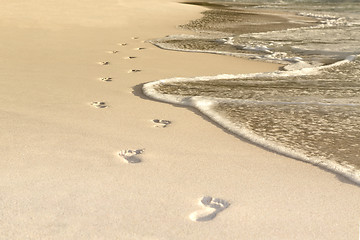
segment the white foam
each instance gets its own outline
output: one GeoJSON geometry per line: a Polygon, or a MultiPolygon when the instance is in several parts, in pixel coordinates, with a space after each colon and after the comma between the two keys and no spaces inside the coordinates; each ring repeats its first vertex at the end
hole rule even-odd
{"type": "Polygon", "coordinates": [[[224,41],[224,44],[233,45],[234,45],[234,37],[227,37],[229,38],[225,38],[221,39],[224,41]]]}
{"type": "Polygon", "coordinates": [[[267,46],[263,45],[257,45],[255,46],[245,46],[243,49],[247,50],[258,51],[267,53],[271,54],[269,53],[273,53],[267,46]]]}
{"type": "Polygon", "coordinates": [[[338,66],[345,64],[346,64],[355,60],[359,57],[360,57],[360,55],[351,55],[347,57],[343,60],[336,62],[332,64],[318,67],[319,70],[324,69],[330,68],[338,66]]]}
{"type": "Polygon", "coordinates": [[[300,70],[306,68],[310,68],[314,67],[310,64],[304,61],[297,61],[296,63],[292,64],[290,64],[284,67],[285,70],[289,71],[296,70],[300,70]]]}
{"type": "Polygon", "coordinates": [[[315,27],[321,28],[326,27],[340,26],[344,26],[349,24],[347,20],[343,17],[338,17],[333,15],[325,14],[306,13],[298,13],[298,15],[303,16],[316,18],[316,19],[320,20],[320,24],[315,27]]]}
{"type": "MultiPolygon", "coordinates": [[[[257,52],[262,52],[266,54],[262,55],[247,53],[232,52],[211,50],[203,50],[189,49],[177,48],[170,44],[162,42],[165,40],[184,39],[202,39],[204,38],[191,35],[174,35],[161,39],[154,40],[148,41],[158,47],[163,49],[176,51],[187,52],[193,52],[204,53],[217,54],[236,57],[263,61],[268,62],[278,63],[286,65],[284,69],[288,71],[296,70],[300,70],[307,69],[303,72],[309,72],[311,68],[315,73],[320,69],[332,67],[345,63],[352,61],[356,58],[356,55],[352,55],[344,60],[330,65],[326,65],[322,67],[320,63],[309,63],[305,61],[300,57],[288,57],[286,52],[274,52],[268,47],[264,45],[257,45],[253,46],[251,45],[243,47],[243,49],[252,51],[257,52]]],[[[229,44],[234,45],[234,40],[232,36],[227,38],[223,38],[222,41],[225,41],[225,44],[229,44]]],[[[258,35],[264,34],[268,34],[269,32],[265,33],[259,33],[253,34],[253,36],[258,35]]],[[[273,31],[276,32],[282,32],[280,31],[273,31]]],[[[242,35],[245,36],[246,34],[242,35]]]]}
{"type": "MultiPolygon", "coordinates": [[[[289,59],[282,59],[278,57],[271,57],[273,53],[270,48],[264,45],[249,46],[245,46],[243,49],[252,51],[257,52],[262,52],[268,55],[261,56],[249,53],[231,52],[226,51],[206,50],[186,49],[174,47],[174,46],[163,41],[174,40],[199,39],[209,39],[201,37],[192,35],[172,35],[164,38],[151,40],[149,42],[158,47],[162,49],[185,52],[191,52],[204,53],[217,54],[236,57],[242,58],[253,59],[258,59],[263,61],[283,64],[287,64],[293,60],[289,59]]],[[[234,45],[234,39],[235,38],[231,37],[221,39],[221,41],[224,41],[224,44],[234,45]]]]}

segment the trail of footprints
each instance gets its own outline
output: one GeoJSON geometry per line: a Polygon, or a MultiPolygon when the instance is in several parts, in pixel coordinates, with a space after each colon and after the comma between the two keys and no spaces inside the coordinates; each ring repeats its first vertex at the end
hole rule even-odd
{"type": "MultiPolygon", "coordinates": [[[[96,102],[92,102],[90,105],[96,108],[106,108],[109,106],[105,103],[107,102],[98,101],[94,101],[96,102]]],[[[113,81],[113,78],[111,77],[100,77],[99,80],[105,82],[109,82],[113,81]]],[[[104,66],[110,65],[110,62],[108,61],[101,61],[97,64],[104,66]]],[[[137,73],[142,71],[139,69],[131,69],[127,71],[129,72],[127,73],[137,73]]],[[[120,52],[117,50],[109,50],[111,51],[107,51],[107,53],[112,54],[117,54],[120,52]]],[[[127,56],[122,58],[126,59],[134,59],[137,57],[133,56],[127,56]]],[[[118,43],[119,46],[125,47],[129,44],[125,43],[118,43]]],[[[136,48],[133,50],[143,50],[146,48],[140,47],[136,48]]],[[[137,37],[132,37],[133,41],[134,40],[140,39],[137,37]]]]}
{"type": "MultiPolygon", "coordinates": [[[[209,196],[205,196],[198,201],[202,209],[192,212],[189,216],[190,220],[197,222],[202,222],[211,220],[215,218],[218,214],[224,210],[229,207],[230,203],[222,199],[218,198],[213,198],[209,196]]],[[[118,155],[125,163],[132,164],[136,164],[142,162],[142,155],[145,150],[143,149],[126,149],[119,151],[118,155]]],[[[154,127],[161,128],[165,128],[171,124],[172,122],[168,120],[157,119],[153,119],[154,127]]],[[[102,101],[95,101],[90,104],[96,108],[108,108],[107,103],[102,101]]],[[[111,82],[113,77],[102,77],[98,80],[105,82],[111,82]]],[[[110,65],[110,61],[101,61],[97,64],[105,66],[110,65]]],[[[141,72],[141,69],[130,69],[127,73],[136,73],[141,72]]],[[[137,58],[134,56],[127,56],[122,58],[131,60],[137,58]]],[[[107,52],[113,54],[117,54],[120,52],[117,50],[112,50],[107,52]]],[[[147,48],[141,47],[132,49],[139,51],[144,50],[147,48]]],[[[118,45],[124,47],[129,45],[126,43],[118,43],[118,45]]],[[[138,37],[132,37],[133,41],[139,39],[138,37]]]]}

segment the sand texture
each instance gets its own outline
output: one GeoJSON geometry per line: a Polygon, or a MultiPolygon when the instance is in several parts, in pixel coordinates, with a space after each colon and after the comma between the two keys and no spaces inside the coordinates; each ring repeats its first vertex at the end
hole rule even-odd
{"type": "Polygon", "coordinates": [[[195,240],[276,239],[357,239],[360,219],[360,188],[345,179],[317,167],[272,153],[250,144],[221,129],[196,111],[148,99],[141,92],[144,83],[177,76],[190,77],[228,73],[235,74],[276,70],[279,65],[251,61],[209,54],[175,52],[160,49],[151,44],[147,40],[188,31],[175,27],[201,17],[203,7],[180,4],[173,0],[114,0],[61,1],[16,0],[1,1],[0,16],[0,196],[0,240],[51,239],[195,240]]]}

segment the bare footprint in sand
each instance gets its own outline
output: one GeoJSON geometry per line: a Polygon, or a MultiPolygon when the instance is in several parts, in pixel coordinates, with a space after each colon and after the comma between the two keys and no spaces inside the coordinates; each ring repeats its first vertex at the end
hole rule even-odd
{"type": "Polygon", "coordinates": [[[112,78],[110,77],[103,77],[98,79],[101,81],[103,81],[107,82],[112,81],[112,78]]]}
{"type": "Polygon", "coordinates": [[[134,73],[141,72],[141,70],[137,69],[132,69],[127,72],[129,73],[134,73]]]}
{"type": "Polygon", "coordinates": [[[163,120],[155,119],[152,121],[157,124],[153,125],[156,127],[160,127],[164,128],[168,126],[170,123],[171,125],[171,121],[167,120],[163,120]]]}
{"type": "Polygon", "coordinates": [[[137,57],[131,56],[127,56],[129,57],[124,57],[124,59],[135,59],[137,57]]]}
{"type": "Polygon", "coordinates": [[[118,45],[123,46],[127,46],[127,43],[118,43],[118,45]]]}
{"type": "Polygon", "coordinates": [[[138,156],[144,152],[144,149],[139,149],[137,150],[123,150],[119,152],[119,156],[123,158],[126,163],[137,163],[141,162],[141,158],[138,156]]]}
{"type": "Polygon", "coordinates": [[[143,47],[139,47],[134,49],[135,50],[142,50],[147,49],[143,47]]]}
{"type": "Polygon", "coordinates": [[[112,81],[112,78],[110,77],[102,77],[104,78],[99,78],[99,80],[103,81],[108,82],[112,81]]]}
{"type": "Polygon", "coordinates": [[[131,39],[135,40],[139,39],[139,37],[132,37],[131,39]]]}
{"type": "Polygon", "coordinates": [[[98,62],[98,64],[103,65],[108,65],[111,63],[107,61],[100,61],[102,62],[98,62]]]}
{"type": "Polygon", "coordinates": [[[114,54],[116,54],[120,52],[116,50],[110,50],[112,51],[107,51],[107,53],[114,54]]]}
{"type": "Polygon", "coordinates": [[[200,205],[205,208],[194,212],[190,214],[189,218],[193,221],[207,221],[211,220],[217,216],[217,214],[229,207],[230,205],[228,202],[222,199],[209,197],[210,196],[204,196],[200,201],[200,205]]]}
{"type": "Polygon", "coordinates": [[[107,108],[108,107],[105,102],[92,102],[91,105],[97,108],[107,108]]]}

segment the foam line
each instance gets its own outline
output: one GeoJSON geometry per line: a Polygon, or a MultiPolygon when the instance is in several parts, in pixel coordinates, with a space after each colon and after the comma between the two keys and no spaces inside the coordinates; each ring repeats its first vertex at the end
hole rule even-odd
{"type": "MultiPolygon", "coordinates": [[[[218,101],[232,101],[228,99],[223,100],[207,97],[198,97],[164,94],[160,93],[154,88],[165,83],[177,82],[210,81],[220,79],[243,79],[253,77],[286,76],[291,76],[312,74],[316,74],[325,67],[314,68],[283,72],[279,71],[270,73],[243,74],[235,75],[226,74],[214,76],[204,76],[189,78],[174,78],[164,79],[148,83],[143,86],[143,90],[144,94],[151,98],[161,101],[186,106],[194,107],[224,128],[243,138],[247,139],[251,142],[261,146],[267,149],[289,157],[309,163],[326,169],[343,176],[360,185],[360,171],[350,165],[320,158],[308,157],[304,154],[300,152],[292,150],[277,143],[262,138],[245,128],[234,124],[213,110],[212,106],[218,101]]],[[[328,66],[326,67],[332,67],[347,63],[354,60],[357,56],[350,56],[346,59],[328,66]]],[[[267,102],[260,102],[259,100],[258,104],[267,104],[267,102]]],[[[282,103],[285,104],[295,104],[293,103],[282,103]]],[[[234,100],[238,102],[243,100],[234,100]]],[[[299,105],[304,103],[295,103],[299,105]]]]}

